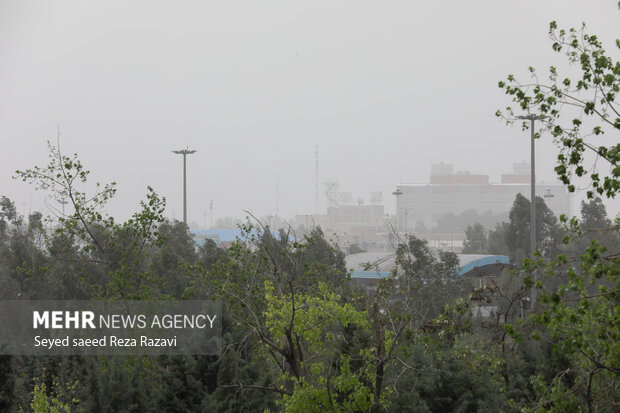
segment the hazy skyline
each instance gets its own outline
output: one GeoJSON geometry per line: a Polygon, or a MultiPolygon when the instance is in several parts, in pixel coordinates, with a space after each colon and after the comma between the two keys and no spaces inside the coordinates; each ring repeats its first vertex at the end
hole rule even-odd
{"type": "MultiPolygon", "coordinates": [[[[395,202],[391,194],[397,183],[428,183],[431,163],[453,163],[456,169],[486,174],[495,182],[516,163],[529,160],[529,134],[517,126],[507,127],[493,115],[510,102],[496,84],[510,73],[527,80],[527,66],[535,66],[542,75],[551,64],[566,68],[563,57],[553,53],[547,35],[549,21],[557,20],[560,27],[575,27],[586,21],[590,32],[601,36],[609,54],[618,55],[614,45],[620,18],[615,1],[584,1],[372,2],[206,2],[110,1],[102,2],[9,0],[0,2],[0,135],[2,139],[0,193],[13,199],[22,213],[24,206],[47,213],[43,205],[44,196],[23,182],[12,180],[13,171],[47,163],[46,139],[55,142],[57,125],[61,131],[61,148],[68,154],[77,152],[96,182],[118,182],[118,193],[107,210],[121,219],[136,211],[148,184],[168,199],[167,215],[182,220],[182,158],[171,151],[188,147],[198,152],[188,157],[188,221],[203,222],[211,199],[214,203],[214,221],[221,216],[242,217],[244,208],[258,216],[279,211],[282,217],[315,212],[315,145],[319,150],[320,211],[326,210],[323,181],[339,181],[341,189],[367,201],[370,191],[382,191],[387,213],[393,213],[395,202]]],[[[537,142],[537,180],[553,181],[557,150],[547,135],[537,142]]],[[[609,203],[609,215],[619,212],[618,202],[609,203]]]]}

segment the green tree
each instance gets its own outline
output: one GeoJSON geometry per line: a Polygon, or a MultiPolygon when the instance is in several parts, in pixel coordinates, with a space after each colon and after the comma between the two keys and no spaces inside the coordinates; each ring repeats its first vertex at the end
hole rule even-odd
{"type": "Polygon", "coordinates": [[[465,232],[466,239],[465,239],[462,252],[465,254],[479,254],[486,253],[487,249],[487,233],[485,228],[479,223],[475,223],[473,226],[469,225],[465,232]]]}
{"type": "Polygon", "coordinates": [[[9,198],[5,196],[0,196],[0,240],[5,241],[8,234],[9,226],[13,225],[17,227],[21,226],[21,219],[17,213],[15,205],[9,198]]]}
{"type": "Polygon", "coordinates": [[[230,343],[240,351],[251,343],[258,344],[253,356],[263,367],[261,377],[249,377],[242,374],[227,374],[231,382],[221,384],[228,388],[244,389],[279,394],[282,408],[291,411],[320,411],[331,405],[365,403],[356,393],[358,388],[350,386],[351,373],[343,370],[349,361],[340,358],[335,347],[347,325],[359,325],[365,318],[353,306],[345,304],[341,295],[346,276],[343,254],[328,244],[319,228],[299,242],[291,240],[288,233],[281,232],[276,239],[266,227],[256,234],[251,226],[244,226],[245,238],[232,245],[221,259],[210,267],[203,288],[212,291],[226,303],[233,325],[245,331],[243,341],[230,343]]]}
{"type": "MultiPolygon", "coordinates": [[[[404,242],[398,245],[396,252],[396,268],[391,277],[382,281],[370,297],[368,306],[371,317],[371,347],[375,353],[375,364],[378,378],[382,378],[380,384],[391,393],[395,393],[408,380],[414,380],[417,376],[421,381],[427,378],[425,374],[420,375],[412,365],[416,365],[419,356],[415,352],[423,338],[421,332],[438,316],[446,309],[446,305],[467,295],[469,287],[468,282],[458,278],[459,261],[457,255],[451,252],[431,250],[426,241],[410,235],[404,242]]],[[[409,402],[398,392],[394,399],[397,406],[409,402]]],[[[380,405],[373,404],[374,411],[380,411],[380,405]]]]}
{"type": "Polygon", "coordinates": [[[137,212],[128,220],[120,224],[104,212],[106,204],[116,193],[115,182],[103,185],[96,183],[94,193],[88,193],[85,189],[89,171],[83,166],[77,154],[70,157],[63,154],[60,149],[49,143],[49,163],[42,167],[38,166],[22,171],[15,171],[19,178],[34,185],[36,189],[47,191],[52,198],[59,201],[67,199],[72,210],[71,214],[59,218],[59,225],[48,242],[52,251],[56,254],[66,253],[70,256],[58,256],[59,260],[79,263],[77,272],[82,274],[81,281],[87,286],[92,296],[122,298],[136,298],[161,296],[165,294],[160,275],[153,272],[152,264],[145,253],[148,248],[160,246],[164,238],[158,231],[158,226],[164,222],[165,198],[159,197],[151,187],[147,188],[146,200],[140,202],[141,210],[137,212]],[[58,249],[60,243],[65,246],[58,249]]]}
{"type": "Polygon", "coordinates": [[[366,252],[367,251],[363,249],[355,243],[352,243],[349,247],[349,254],[354,254],[366,252]]]}
{"type": "Polygon", "coordinates": [[[604,204],[601,198],[595,197],[596,198],[581,202],[581,219],[577,228],[575,227],[570,241],[564,246],[563,250],[564,254],[574,260],[581,255],[585,253],[592,242],[595,241],[605,247],[607,251],[614,251],[618,249],[617,246],[620,242],[620,238],[616,227],[607,216],[606,209],[604,204]]]}
{"type": "Polygon", "coordinates": [[[209,269],[213,265],[225,254],[224,250],[218,247],[216,243],[211,239],[205,239],[205,242],[199,246],[198,251],[198,258],[205,268],[205,269],[209,269]]]}
{"type": "Polygon", "coordinates": [[[506,244],[506,239],[510,230],[510,224],[507,222],[500,222],[502,223],[497,223],[494,230],[490,230],[488,236],[488,251],[490,254],[503,255],[510,256],[511,254],[506,244]]]}
{"type": "Polygon", "coordinates": [[[44,250],[45,231],[43,227],[42,214],[34,211],[27,219],[27,225],[24,225],[24,218],[17,214],[13,201],[3,196],[0,202],[0,253],[0,297],[7,299],[16,299],[20,297],[37,298],[41,299],[47,286],[44,277],[46,265],[50,263],[44,250]]]}
{"type": "Polygon", "coordinates": [[[15,377],[13,374],[11,364],[12,360],[12,356],[1,355],[0,358],[0,411],[10,411],[14,410],[15,392],[15,377]]]}
{"type": "MultiPolygon", "coordinates": [[[[71,213],[59,218],[57,227],[50,233],[44,232],[42,214],[34,213],[25,221],[17,215],[13,203],[5,198],[0,199],[3,225],[0,240],[0,280],[2,294],[38,299],[117,299],[138,299],[175,296],[180,297],[189,285],[194,274],[184,270],[196,263],[197,257],[193,240],[184,224],[166,222],[163,217],[165,202],[150,187],[140,209],[126,222],[118,222],[104,212],[106,203],[115,193],[114,184],[98,185],[94,194],[86,192],[88,172],[76,156],[66,157],[51,144],[49,165],[16,172],[18,176],[57,199],[68,198],[71,213]]],[[[205,364],[198,358],[174,359],[143,357],[117,359],[56,357],[52,358],[15,357],[10,360],[14,380],[3,381],[3,390],[12,384],[14,391],[13,405],[29,411],[33,408],[52,409],[54,405],[76,407],[79,398],[79,410],[96,412],[171,410],[169,405],[157,395],[175,395],[186,400],[179,410],[192,411],[199,410],[207,390],[200,380],[215,377],[217,373],[196,368],[205,364]],[[74,401],[63,396],[62,390],[76,382],[74,401]],[[180,368],[186,372],[186,381],[180,384],[177,375],[180,368]],[[34,382],[34,377],[45,377],[45,387],[34,382]],[[180,388],[192,392],[192,397],[182,396],[180,388]],[[56,377],[60,385],[53,384],[56,377]]]]}
{"type": "Polygon", "coordinates": [[[341,254],[328,245],[319,229],[302,241],[289,241],[284,233],[277,238],[268,232],[252,236],[251,228],[246,228],[247,238],[234,244],[220,261],[212,266],[205,278],[208,284],[205,288],[215,292],[227,303],[232,323],[246,331],[245,340],[234,344],[240,350],[256,344],[253,360],[264,366],[260,379],[242,374],[226,374],[232,382],[222,384],[220,388],[250,389],[280,395],[278,405],[286,411],[382,411],[388,406],[395,383],[409,368],[405,360],[415,342],[418,329],[433,316],[441,313],[444,303],[449,303],[456,294],[466,295],[464,285],[454,278],[459,265],[457,256],[452,253],[431,251],[426,242],[413,237],[398,248],[398,271],[380,285],[372,296],[358,295],[349,290],[341,254]]]}
{"type": "MultiPolygon", "coordinates": [[[[579,67],[580,75],[575,78],[561,76],[556,67],[551,66],[546,81],[539,81],[535,68],[529,67],[532,81],[521,83],[513,75],[509,75],[506,81],[500,81],[499,86],[519,106],[520,110],[542,116],[543,129],[535,134],[538,138],[542,132],[549,132],[559,145],[556,172],[561,181],[567,185],[570,192],[574,192],[573,174],[579,177],[589,176],[593,189],[587,192],[590,199],[596,193],[612,197],[620,190],[620,168],[618,164],[620,160],[620,143],[604,145],[598,143],[597,136],[607,133],[617,136],[620,129],[620,104],[615,100],[620,90],[620,61],[608,55],[598,37],[587,33],[585,24],[579,29],[571,28],[567,31],[559,28],[554,20],[549,27],[549,33],[552,43],[552,49],[558,53],[564,53],[569,62],[579,67]],[[590,151],[608,164],[609,168],[600,168],[596,165],[592,168],[585,164],[585,151],[590,151]]],[[[505,111],[497,111],[497,115],[512,123],[517,118],[513,108],[509,106],[505,111]]],[[[620,41],[616,39],[616,51],[620,50],[620,41]]],[[[524,120],[523,129],[530,127],[524,120]]]]}
{"type": "MultiPolygon", "coordinates": [[[[503,222],[496,224],[495,229],[488,232],[488,237],[484,237],[484,228],[480,226],[471,228],[466,234],[465,246],[468,252],[475,252],[478,245],[484,245],[488,253],[511,256],[513,262],[519,262],[530,253],[530,201],[521,194],[517,194],[509,215],[509,222],[503,222]]],[[[558,220],[541,197],[536,197],[536,232],[537,248],[546,256],[557,252],[557,247],[562,241],[562,232],[558,220]]]]}
{"type": "Polygon", "coordinates": [[[178,221],[171,222],[165,221],[157,228],[158,236],[162,238],[159,244],[151,247],[150,261],[151,271],[156,274],[163,282],[162,288],[165,289],[167,295],[176,298],[181,298],[186,288],[190,282],[190,275],[185,269],[184,264],[192,264],[196,262],[198,258],[194,241],[187,225],[178,221]]]}
{"type": "Polygon", "coordinates": [[[607,216],[605,205],[600,197],[596,197],[587,201],[581,201],[581,226],[582,230],[605,230],[611,225],[611,221],[607,216]]]}
{"type": "MultiPolygon", "coordinates": [[[[524,260],[524,269],[530,273],[542,267],[553,284],[539,280],[535,285],[541,292],[540,301],[542,305],[533,316],[533,320],[551,340],[556,352],[569,359],[569,367],[557,372],[551,380],[538,374],[532,381],[538,399],[530,406],[536,411],[558,412],[563,411],[614,412],[618,407],[618,389],[620,385],[620,264],[618,244],[613,245],[613,251],[594,238],[580,257],[562,254],[549,263],[539,257],[524,260]]],[[[569,62],[578,66],[580,73],[576,78],[560,77],[555,67],[550,68],[547,82],[539,82],[534,68],[529,68],[534,80],[526,84],[519,83],[512,75],[498,84],[524,112],[543,115],[543,132],[548,131],[555,139],[559,146],[557,174],[572,193],[575,189],[574,177],[588,177],[592,188],[587,194],[591,200],[598,194],[613,199],[620,190],[620,144],[618,140],[620,128],[620,108],[615,100],[620,88],[620,62],[607,55],[597,36],[586,33],[584,24],[580,29],[558,30],[556,22],[551,22],[549,30],[553,51],[566,54],[569,62]],[[609,169],[586,165],[585,151],[591,151],[608,165],[609,169]],[[611,134],[614,142],[610,145],[601,145],[595,137],[605,133],[611,134]]],[[[569,222],[564,219],[570,233],[563,238],[566,245],[579,241],[584,228],[604,222],[601,206],[595,199],[593,203],[583,205],[584,218],[581,223],[575,217],[569,222]]],[[[506,111],[497,113],[510,121],[516,119],[512,110],[509,106],[506,111]]],[[[617,231],[620,221],[616,220],[611,231],[617,231]]],[[[532,280],[526,277],[526,286],[532,286],[532,280]]],[[[616,46],[620,50],[620,40],[616,40],[616,46]]],[[[521,333],[514,333],[518,339],[521,333]]]]}
{"type": "MultiPolygon", "coordinates": [[[[512,257],[516,262],[520,261],[531,252],[530,237],[530,201],[521,194],[517,194],[509,215],[510,219],[508,231],[506,234],[506,245],[512,253],[512,257]]],[[[557,251],[557,247],[561,242],[561,231],[558,220],[553,213],[547,206],[542,198],[536,196],[536,237],[537,247],[546,257],[557,251]]]]}
{"type": "MultiPolygon", "coordinates": [[[[48,395],[48,390],[45,383],[35,385],[32,396],[33,396],[31,407],[34,413],[70,413],[72,404],[78,401],[74,399],[69,402],[63,402],[57,397],[48,395]]],[[[69,389],[70,392],[73,389],[69,389]]]]}

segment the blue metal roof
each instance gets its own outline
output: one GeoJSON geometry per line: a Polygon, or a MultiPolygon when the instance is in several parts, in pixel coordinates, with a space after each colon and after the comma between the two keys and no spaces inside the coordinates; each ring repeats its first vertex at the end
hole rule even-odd
{"type": "MultiPolygon", "coordinates": [[[[347,263],[347,267],[351,269],[351,278],[366,279],[381,279],[389,276],[391,270],[395,268],[395,253],[360,253],[350,255],[346,257],[347,263]],[[374,268],[376,271],[364,271],[366,263],[370,263],[370,268],[374,268]]],[[[455,276],[483,276],[486,274],[499,274],[501,271],[501,265],[510,265],[509,257],[501,255],[458,254],[460,266],[455,276]]]]}
{"type": "MultiPolygon", "coordinates": [[[[480,258],[475,259],[466,263],[462,266],[458,272],[458,275],[464,275],[473,270],[477,268],[489,265],[501,264],[505,264],[509,265],[510,263],[509,257],[501,255],[491,255],[487,256],[480,256],[480,258]]],[[[463,261],[462,257],[466,255],[460,255],[459,258],[463,261]]]]}
{"type": "Polygon", "coordinates": [[[355,271],[351,271],[351,278],[354,279],[382,279],[387,278],[391,275],[390,274],[389,272],[381,271],[366,271],[359,270],[355,271]]]}
{"type": "MultiPolygon", "coordinates": [[[[201,241],[204,242],[204,239],[211,239],[218,242],[233,242],[238,239],[242,239],[242,231],[238,229],[213,229],[211,230],[191,230],[190,232],[195,235],[197,242],[201,241]]],[[[257,233],[254,228],[251,235],[256,235],[257,233]]],[[[247,234],[243,237],[247,236],[247,234]]]]}
{"type": "MultiPolygon", "coordinates": [[[[362,253],[347,255],[346,260],[347,268],[351,268],[355,272],[363,270],[368,264],[377,271],[382,272],[387,271],[387,273],[396,267],[395,261],[396,255],[392,252],[383,252],[381,253],[362,253]]],[[[457,254],[460,266],[457,275],[465,275],[469,272],[475,269],[490,265],[505,264],[510,265],[509,257],[500,255],[457,254]]]]}

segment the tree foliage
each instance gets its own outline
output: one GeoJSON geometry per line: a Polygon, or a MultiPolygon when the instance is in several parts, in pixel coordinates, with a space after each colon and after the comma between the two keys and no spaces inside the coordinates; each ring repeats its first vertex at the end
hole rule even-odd
{"type": "MultiPolygon", "coordinates": [[[[542,132],[549,132],[558,144],[560,149],[555,170],[560,180],[567,185],[570,192],[576,191],[572,176],[589,177],[592,187],[587,196],[591,198],[596,194],[614,197],[620,189],[620,144],[616,140],[620,133],[620,103],[616,100],[620,89],[620,60],[607,54],[599,38],[586,32],[585,24],[579,29],[560,30],[554,20],[548,28],[554,52],[563,53],[569,62],[579,68],[580,74],[575,78],[560,75],[556,67],[550,66],[546,81],[540,81],[535,68],[529,67],[532,81],[520,83],[514,75],[509,75],[506,81],[500,81],[499,86],[518,106],[521,111],[542,116],[543,129],[535,134],[538,138],[542,132]],[[590,169],[584,157],[587,150],[606,163],[602,168],[596,165],[590,169]],[[613,141],[609,144],[601,144],[601,136],[606,133],[611,134],[613,141]]],[[[498,110],[497,115],[512,123],[518,116],[510,105],[503,112],[498,110]]],[[[616,53],[620,48],[620,41],[616,40],[616,53]]],[[[529,128],[524,120],[523,129],[529,128]]]]}
{"type": "Polygon", "coordinates": [[[479,223],[475,223],[473,226],[471,225],[468,226],[465,232],[465,239],[463,247],[462,253],[467,254],[481,254],[487,251],[487,242],[488,235],[486,229],[479,223]]]}
{"type": "MultiPolygon", "coordinates": [[[[105,195],[93,203],[74,200],[91,200],[79,175],[87,172],[76,157],[66,158],[53,146],[51,166],[19,172],[22,177],[59,197],[74,194],[69,216],[60,216],[52,230],[40,212],[21,217],[8,197],[0,197],[0,292],[4,298],[76,298],[89,299],[212,298],[224,302],[223,326],[224,350],[220,356],[95,358],[67,357],[0,357],[0,407],[10,410],[43,411],[135,412],[146,411],[319,411],[366,412],[402,411],[425,412],[464,411],[574,410],[580,407],[604,411],[617,392],[618,338],[618,269],[616,225],[607,219],[602,202],[594,199],[582,205],[582,220],[570,222],[562,256],[551,262],[551,250],[526,261],[522,274],[507,274],[481,287],[458,275],[460,262],[454,253],[432,249],[426,241],[411,236],[398,243],[393,273],[367,291],[354,287],[346,273],[344,254],[327,241],[319,227],[299,238],[290,230],[275,234],[267,227],[242,226],[245,236],[224,251],[210,240],[197,247],[186,225],[163,219],[165,200],[150,189],[138,212],[125,222],[118,222],[105,213],[105,195]],[[541,300],[531,320],[522,320],[532,280],[526,275],[536,267],[544,269],[550,278],[540,280],[541,300]],[[495,307],[490,317],[481,317],[478,305],[495,307]]],[[[489,231],[487,251],[502,247],[509,253],[529,247],[529,201],[517,198],[510,220],[489,231]]],[[[542,201],[537,200],[541,246],[554,239],[557,223],[542,201]]],[[[475,239],[485,240],[484,228],[473,226],[468,236],[468,247],[476,249],[475,239]]]]}
{"type": "MultiPolygon", "coordinates": [[[[510,221],[508,231],[506,235],[506,245],[516,259],[516,261],[520,261],[533,250],[531,244],[530,235],[531,229],[530,218],[530,201],[521,194],[517,194],[516,198],[510,213],[510,221]]],[[[557,247],[561,242],[562,235],[558,220],[541,197],[536,197],[535,209],[536,209],[536,245],[534,249],[538,249],[544,256],[549,256],[557,251],[557,247]]]]}
{"type": "MultiPolygon", "coordinates": [[[[549,68],[548,82],[539,82],[534,67],[529,69],[533,79],[532,83],[521,84],[511,75],[499,84],[524,112],[542,115],[544,132],[549,132],[559,145],[558,164],[554,170],[572,193],[575,189],[574,176],[588,178],[592,188],[586,193],[591,202],[582,203],[582,220],[562,218],[568,232],[564,238],[560,253],[555,259],[547,260],[538,255],[524,261],[525,272],[545,271],[546,278],[537,281],[535,287],[541,292],[540,305],[532,316],[530,328],[536,328],[532,336],[539,340],[543,336],[551,341],[555,350],[569,361],[568,366],[556,372],[553,378],[534,376],[531,382],[538,397],[530,406],[534,411],[617,411],[620,380],[620,258],[617,239],[620,220],[610,225],[598,195],[613,199],[620,190],[620,142],[620,108],[616,100],[620,87],[620,62],[607,54],[597,36],[586,33],[584,24],[580,29],[559,30],[555,22],[551,22],[549,31],[554,52],[565,54],[569,62],[578,67],[578,78],[561,77],[555,67],[549,68]],[[608,169],[596,164],[590,169],[585,156],[587,150],[604,161],[608,169]],[[611,136],[611,144],[603,144],[600,136],[606,133],[611,136]]],[[[509,106],[505,112],[497,112],[511,122],[516,115],[509,106]]],[[[509,327],[515,338],[522,339],[521,333],[509,327]]],[[[525,277],[526,286],[532,286],[532,278],[525,277]]],[[[620,39],[615,44],[620,50],[620,39]]]]}

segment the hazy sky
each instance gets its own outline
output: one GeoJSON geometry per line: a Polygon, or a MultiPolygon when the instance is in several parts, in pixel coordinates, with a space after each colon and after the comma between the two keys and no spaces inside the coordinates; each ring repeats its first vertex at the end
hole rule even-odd
{"type": "MultiPolygon", "coordinates": [[[[493,113],[510,102],[496,86],[510,72],[525,80],[529,64],[542,71],[552,63],[563,68],[562,57],[553,55],[547,35],[549,21],[556,19],[561,27],[578,26],[584,20],[618,59],[612,43],[620,34],[620,13],[614,0],[415,1],[132,1],[0,0],[0,193],[11,197],[21,210],[42,209],[44,194],[33,191],[27,184],[10,179],[14,171],[47,162],[46,139],[55,140],[57,125],[61,127],[61,147],[67,153],[77,152],[92,174],[92,180],[118,182],[118,194],[108,209],[120,219],[135,211],[149,184],[168,199],[168,215],[182,218],[182,158],[170,151],[187,147],[199,151],[188,158],[188,219],[202,223],[211,199],[214,203],[214,216],[242,216],[245,208],[259,215],[280,211],[284,217],[314,212],[315,144],[319,149],[320,208],[326,208],[322,182],[339,180],[340,189],[367,200],[371,191],[383,191],[388,213],[394,210],[393,190],[398,182],[428,182],[431,163],[453,163],[456,169],[489,174],[494,182],[516,162],[529,160],[529,132],[503,125],[493,113]]],[[[548,137],[537,143],[538,180],[553,181],[556,150],[548,137]]]]}

